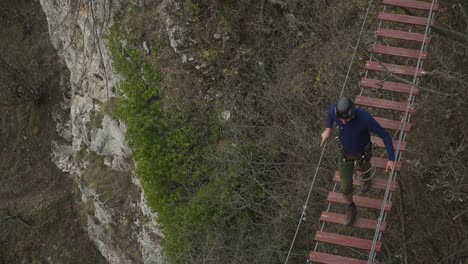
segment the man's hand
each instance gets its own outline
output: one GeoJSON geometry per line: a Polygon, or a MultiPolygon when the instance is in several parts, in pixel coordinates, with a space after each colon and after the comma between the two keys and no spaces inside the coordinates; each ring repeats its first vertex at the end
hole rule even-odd
{"type": "Polygon", "coordinates": [[[321,146],[326,142],[328,141],[331,135],[331,128],[326,128],[321,135],[321,143],[320,147],[321,146]]]}
{"type": "Polygon", "coordinates": [[[394,165],[394,161],[390,160],[389,159],[386,165],[386,172],[391,171],[394,165]]]}

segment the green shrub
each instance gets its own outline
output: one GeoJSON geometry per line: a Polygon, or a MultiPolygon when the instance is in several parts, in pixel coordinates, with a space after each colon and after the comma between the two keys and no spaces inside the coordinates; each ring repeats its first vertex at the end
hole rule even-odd
{"type": "MultiPolygon", "coordinates": [[[[163,229],[165,236],[163,243],[166,258],[171,263],[195,263],[200,262],[217,263],[237,253],[237,261],[243,263],[253,263],[256,257],[255,250],[264,248],[264,242],[258,237],[268,235],[268,220],[261,217],[258,211],[267,212],[264,189],[268,184],[268,177],[276,173],[275,168],[266,166],[253,167],[256,162],[270,164],[274,157],[259,149],[257,139],[247,134],[241,137],[226,134],[228,130],[219,120],[219,113],[205,101],[196,101],[182,106],[164,105],[166,96],[160,88],[161,76],[157,69],[157,52],[153,51],[152,55],[148,56],[139,48],[141,41],[134,35],[127,35],[118,22],[126,19],[120,16],[109,37],[109,47],[113,56],[114,66],[123,77],[118,89],[121,95],[116,108],[116,114],[126,122],[128,129],[126,136],[131,147],[136,165],[136,172],[141,182],[149,204],[158,214],[157,221],[163,229]],[[126,39],[126,46],[122,45],[122,38],[126,39]]],[[[272,243],[274,249],[285,245],[280,241],[281,246],[272,243]]],[[[264,262],[257,258],[255,262],[264,262]]]]}
{"type": "Polygon", "coordinates": [[[216,144],[221,135],[221,128],[215,115],[203,117],[209,125],[200,126],[188,115],[193,109],[173,110],[164,110],[160,85],[160,77],[151,60],[155,60],[156,52],[150,60],[143,58],[135,47],[128,46],[122,50],[121,39],[115,27],[109,40],[114,60],[114,65],[123,77],[123,81],[118,85],[122,98],[117,107],[117,114],[128,124],[127,138],[133,152],[133,158],[137,164],[136,172],[142,183],[150,206],[159,213],[158,221],[162,226],[166,235],[165,252],[170,257],[185,253],[187,244],[181,243],[194,235],[186,232],[190,230],[195,234],[199,231],[205,232],[217,211],[212,208],[204,206],[206,199],[212,199],[203,195],[210,191],[210,182],[209,175],[213,174],[213,166],[207,163],[205,158],[216,144]]]}

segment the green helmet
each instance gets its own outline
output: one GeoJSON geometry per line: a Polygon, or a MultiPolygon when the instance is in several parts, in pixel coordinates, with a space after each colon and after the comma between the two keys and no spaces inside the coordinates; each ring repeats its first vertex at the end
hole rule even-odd
{"type": "Polygon", "coordinates": [[[335,112],[337,117],[341,119],[350,119],[354,118],[354,113],[355,109],[353,101],[349,98],[349,97],[345,96],[340,98],[336,105],[335,112]]]}

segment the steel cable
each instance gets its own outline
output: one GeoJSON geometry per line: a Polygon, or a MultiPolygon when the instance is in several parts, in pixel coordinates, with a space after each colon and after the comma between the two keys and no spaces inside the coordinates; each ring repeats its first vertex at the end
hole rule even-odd
{"type": "MultiPolygon", "coordinates": [[[[310,186],[307,198],[303,207],[302,212],[297,225],[295,233],[293,238],[286,258],[284,264],[287,264],[293,248],[299,230],[306,213],[307,206],[309,202],[310,198],[314,185],[321,163],[327,144],[327,142],[325,142],[318,162],[316,168],[314,176],[312,180],[311,186],[310,186]]],[[[362,37],[364,29],[369,13],[371,7],[374,0],[369,0],[369,2],[363,22],[360,31],[358,39],[354,48],[353,54],[351,58],[342,88],[339,97],[343,95],[349,75],[355,59],[356,53],[362,37]]],[[[330,203],[329,202],[327,212],[330,207],[330,203]]],[[[336,188],[336,183],[334,188],[336,188]]],[[[314,247],[317,248],[317,245],[314,247]]]]}
{"type": "MultiPolygon", "coordinates": [[[[376,247],[377,243],[380,239],[381,235],[380,228],[383,221],[385,220],[386,216],[385,208],[388,202],[389,198],[391,199],[390,186],[396,177],[395,167],[397,162],[401,159],[400,148],[401,144],[406,137],[405,128],[411,117],[409,111],[410,107],[414,102],[414,86],[411,86],[410,94],[409,94],[405,112],[404,116],[402,119],[403,123],[400,129],[400,133],[396,151],[396,161],[393,166],[388,179],[380,213],[374,235],[372,246],[369,255],[367,264],[370,264],[374,262],[376,255],[376,247]]],[[[415,73],[413,77],[413,84],[417,84],[419,79],[418,78],[418,72],[423,63],[422,58],[423,51],[427,50],[427,37],[430,32],[430,26],[431,22],[435,15],[433,9],[438,0],[433,0],[431,6],[428,17],[427,24],[425,29],[423,42],[421,46],[416,67],[415,73]]]]}

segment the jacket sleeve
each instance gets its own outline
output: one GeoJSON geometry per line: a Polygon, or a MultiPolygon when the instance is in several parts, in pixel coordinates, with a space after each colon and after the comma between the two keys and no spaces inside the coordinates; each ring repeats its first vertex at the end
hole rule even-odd
{"type": "Polygon", "coordinates": [[[369,117],[368,127],[369,131],[375,134],[380,137],[383,141],[385,145],[386,150],[388,157],[388,159],[394,161],[395,159],[395,153],[394,149],[391,135],[369,114],[368,119],[369,117]]]}
{"type": "Polygon", "coordinates": [[[335,106],[333,103],[329,108],[328,110],[326,122],[326,128],[332,128],[333,124],[334,124],[335,116],[335,106]]]}

